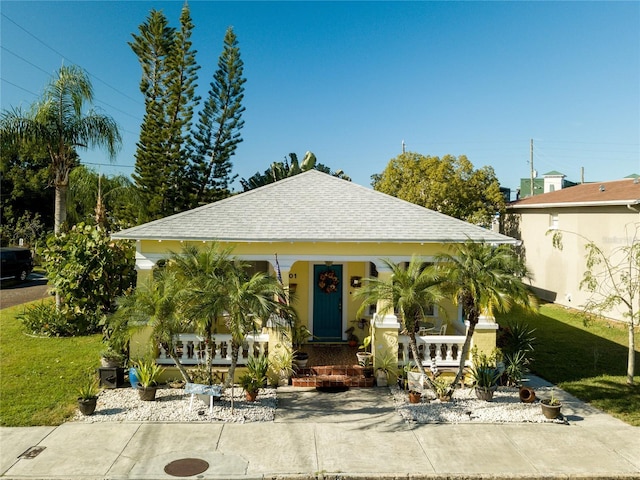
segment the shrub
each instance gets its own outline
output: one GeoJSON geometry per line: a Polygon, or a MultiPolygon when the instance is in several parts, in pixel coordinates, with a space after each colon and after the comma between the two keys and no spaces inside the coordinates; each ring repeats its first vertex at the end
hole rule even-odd
{"type": "Polygon", "coordinates": [[[34,305],[30,307],[23,313],[18,316],[28,333],[52,337],[63,337],[89,334],[96,331],[101,320],[101,316],[95,312],[89,312],[85,314],[78,314],[67,309],[57,310],[54,304],[42,302],[34,305]]]}
{"type": "MultiPolygon", "coordinates": [[[[111,240],[108,232],[93,226],[78,224],[70,232],[48,237],[46,246],[40,252],[47,275],[62,303],[60,313],[55,315],[57,320],[65,319],[68,323],[77,322],[77,326],[64,329],[73,335],[97,332],[104,321],[105,316],[115,310],[115,299],[135,285],[135,250],[132,242],[118,241],[111,240]]],[[[31,322],[34,328],[37,322],[31,322]]],[[[46,334],[43,330],[37,333],[46,334]]],[[[48,322],[44,320],[43,327],[48,322]]]]}
{"type": "Polygon", "coordinates": [[[264,382],[267,377],[267,373],[269,366],[268,358],[264,355],[261,354],[257,356],[250,356],[247,360],[247,366],[248,374],[252,377],[260,382],[264,382]]]}

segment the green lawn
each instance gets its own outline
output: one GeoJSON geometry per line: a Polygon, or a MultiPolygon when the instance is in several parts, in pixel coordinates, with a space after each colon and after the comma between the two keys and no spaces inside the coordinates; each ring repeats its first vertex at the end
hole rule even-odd
{"type": "Polygon", "coordinates": [[[537,344],[533,355],[534,361],[531,367],[533,373],[557,385],[564,390],[589,403],[632,425],[640,426],[640,330],[636,334],[636,374],[634,378],[636,384],[633,388],[626,385],[626,376],[628,335],[626,325],[603,321],[598,321],[588,326],[583,325],[583,318],[578,312],[569,310],[557,305],[550,304],[541,306],[539,315],[528,315],[516,310],[509,314],[496,316],[499,323],[506,317],[526,319],[529,326],[536,329],[535,333],[537,344]]]}
{"type": "Polygon", "coordinates": [[[25,305],[0,310],[0,425],[8,426],[55,425],[61,424],[74,413],[76,406],[77,390],[86,376],[86,372],[95,370],[99,365],[99,353],[102,348],[101,335],[72,338],[38,338],[26,335],[16,316],[24,310],[25,305]]]}

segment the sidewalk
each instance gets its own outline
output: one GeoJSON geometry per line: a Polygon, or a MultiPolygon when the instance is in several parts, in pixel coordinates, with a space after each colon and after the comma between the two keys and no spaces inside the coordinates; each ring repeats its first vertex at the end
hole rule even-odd
{"type": "Polygon", "coordinates": [[[566,478],[595,479],[640,478],[640,429],[625,424],[560,391],[569,425],[549,424],[437,424],[417,425],[405,424],[395,412],[389,396],[380,389],[355,389],[335,394],[286,388],[279,389],[277,417],[274,422],[239,424],[206,423],[69,423],[56,427],[0,428],[0,476],[4,479],[163,479],[180,478],[165,473],[164,467],[174,460],[192,458],[206,461],[209,467],[200,474],[185,478],[212,479],[351,479],[381,479],[566,478]],[[33,459],[18,458],[24,451],[37,446],[46,448],[33,459]]]}

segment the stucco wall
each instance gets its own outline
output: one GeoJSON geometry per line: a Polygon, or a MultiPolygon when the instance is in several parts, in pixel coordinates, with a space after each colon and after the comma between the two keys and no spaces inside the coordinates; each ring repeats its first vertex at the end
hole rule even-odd
{"type": "MultiPolygon", "coordinates": [[[[586,266],[586,239],[593,241],[608,255],[631,240],[626,237],[634,234],[633,224],[640,220],[639,215],[622,206],[603,207],[512,209],[512,213],[517,215],[519,223],[519,236],[522,240],[527,264],[534,276],[532,284],[542,299],[575,308],[581,308],[590,297],[590,293],[579,288],[586,266]],[[552,242],[553,234],[547,232],[553,222],[552,215],[557,215],[557,229],[562,231],[562,251],[554,248],[552,242]]],[[[621,318],[620,312],[613,311],[609,314],[613,318],[621,318]]]]}

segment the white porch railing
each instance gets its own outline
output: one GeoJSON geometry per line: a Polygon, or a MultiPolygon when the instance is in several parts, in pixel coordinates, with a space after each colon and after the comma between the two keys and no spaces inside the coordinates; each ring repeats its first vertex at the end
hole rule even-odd
{"type": "MultiPolygon", "coordinates": [[[[179,334],[174,336],[174,349],[178,358],[183,365],[191,365],[204,364],[207,362],[206,353],[206,346],[204,337],[190,333],[179,334]]],[[[247,335],[238,357],[237,365],[246,365],[248,357],[268,353],[269,333],[247,335]]],[[[231,365],[231,334],[216,334],[213,339],[213,354],[212,365],[231,365]]],[[[162,364],[173,365],[173,361],[165,350],[161,348],[160,354],[155,363],[162,364]]]]}
{"type": "MultiPolygon", "coordinates": [[[[431,335],[427,336],[416,336],[416,342],[422,366],[429,367],[434,358],[438,367],[457,367],[459,364],[459,358],[465,339],[465,335],[431,335]]],[[[399,365],[403,365],[412,359],[411,353],[409,347],[409,337],[405,335],[399,335],[398,340],[398,361],[399,365]]],[[[467,359],[465,363],[470,366],[471,362],[467,359]]]]}

